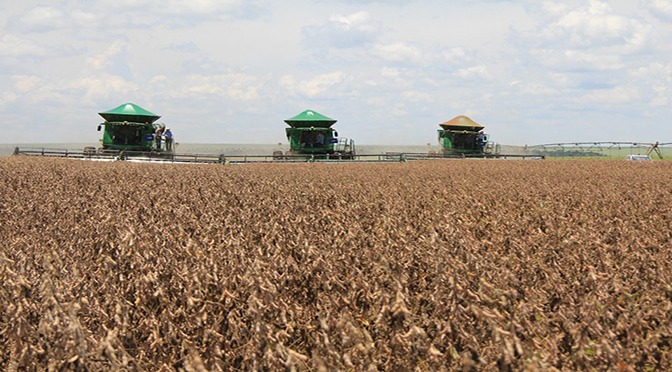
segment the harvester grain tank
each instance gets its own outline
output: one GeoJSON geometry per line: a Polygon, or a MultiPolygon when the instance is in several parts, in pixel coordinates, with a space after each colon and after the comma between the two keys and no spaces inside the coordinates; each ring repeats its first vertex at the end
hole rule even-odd
{"type": "Polygon", "coordinates": [[[290,126],[286,131],[286,135],[290,145],[290,151],[285,155],[296,156],[308,156],[318,158],[328,158],[335,157],[343,159],[352,159],[355,155],[355,144],[352,139],[344,138],[338,138],[338,133],[331,127],[338,121],[321,114],[313,110],[306,110],[291,118],[285,120],[285,123],[290,126]]]}
{"type": "Polygon", "coordinates": [[[488,135],[484,133],[484,127],[466,116],[461,115],[438,125],[442,128],[438,132],[438,138],[444,155],[453,155],[457,154],[468,155],[476,155],[492,153],[495,147],[493,142],[488,141],[488,135]]]}
{"type": "Polygon", "coordinates": [[[161,152],[170,152],[173,148],[166,148],[166,143],[162,141],[162,134],[166,129],[165,124],[155,122],[161,117],[133,103],[126,103],[107,111],[98,114],[105,119],[105,122],[98,125],[99,132],[104,126],[102,141],[102,146],[103,150],[110,150],[119,151],[123,150],[134,151],[161,152]]]}

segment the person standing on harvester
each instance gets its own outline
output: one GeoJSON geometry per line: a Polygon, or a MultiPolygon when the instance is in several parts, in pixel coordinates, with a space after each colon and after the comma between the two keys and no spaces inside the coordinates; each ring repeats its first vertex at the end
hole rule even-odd
{"type": "Polygon", "coordinates": [[[172,128],[166,128],[166,131],[164,132],[166,147],[166,151],[172,151],[173,139],[173,135],[171,129],[172,128]]]}

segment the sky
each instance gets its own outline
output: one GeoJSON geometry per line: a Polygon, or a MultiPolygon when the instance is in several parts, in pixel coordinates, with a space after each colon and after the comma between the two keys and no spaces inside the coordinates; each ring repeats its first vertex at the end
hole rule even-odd
{"type": "Polygon", "coordinates": [[[286,143],[283,121],[309,108],[339,121],[334,126],[342,137],[352,138],[361,145],[436,145],[438,124],[462,114],[485,126],[491,140],[508,145],[529,145],[560,142],[624,141],[672,142],[672,0],[548,0],[311,0],[47,0],[5,0],[0,3],[0,143],[97,143],[101,133],[95,130],[102,118],[97,114],[131,101],[163,117],[159,121],[171,127],[179,143],[286,143]]]}

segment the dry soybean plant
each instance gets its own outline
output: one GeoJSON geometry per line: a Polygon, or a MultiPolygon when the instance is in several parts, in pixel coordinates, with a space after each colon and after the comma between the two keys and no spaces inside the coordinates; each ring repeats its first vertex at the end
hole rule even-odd
{"type": "Polygon", "coordinates": [[[671,162],[638,164],[616,161],[431,161],[377,164],[158,165],[9,157],[0,160],[0,370],[119,370],[223,370],[250,369],[329,370],[492,370],[668,370],[672,368],[672,219],[671,162]]]}

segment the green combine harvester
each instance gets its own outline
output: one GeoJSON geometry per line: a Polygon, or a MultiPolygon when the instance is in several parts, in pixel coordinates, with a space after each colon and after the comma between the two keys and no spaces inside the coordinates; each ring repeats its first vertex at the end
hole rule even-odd
{"type": "Polygon", "coordinates": [[[463,115],[461,115],[438,125],[442,128],[438,132],[438,138],[443,155],[482,156],[495,153],[497,146],[488,140],[488,136],[484,132],[484,126],[463,115]]]}
{"type": "Polygon", "coordinates": [[[170,129],[165,124],[155,122],[161,117],[133,103],[125,103],[113,109],[98,113],[105,121],[98,125],[98,131],[102,131],[101,147],[88,146],[81,150],[75,150],[56,148],[30,147],[14,148],[14,155],[40,156],[107,161],[113,161],[124,160],[136,162],[211,163],[224,163],[226,160],[223,154],[179,154],[174,151],[177,145],[170,129]]]}
{"type": "Polygon", "coordinates": [[[126,103],[107,111],[98,114],[105,119],[105,122],[98,125],[98,132],[104,127],[102,141],[102,150],[107,152],[132,151],[168,153],[173,152],[172,139],[163,139],[163,135],[167,130],[166,126],[161,123],[155,123],[161,117],[133,103],[126,103]]]}
{"type": "MultiPolygon", "coordinates": [[[[315,159],[354,159],[355,155],[355,144],[352,139],[342,138],[338,138],[338,132],[331,127],[338,121],[325,116],[313,110],[306,110],[291,118],[285,120],[285,123],[291,127],[285,129],[287,138],[290,145],[290,150],[283,155],[287,158],[298,158],[303,157],[315,159]]],[[[283,157],[282,151],[275,151],[274,158],[279,159],[283,157]]]]}

